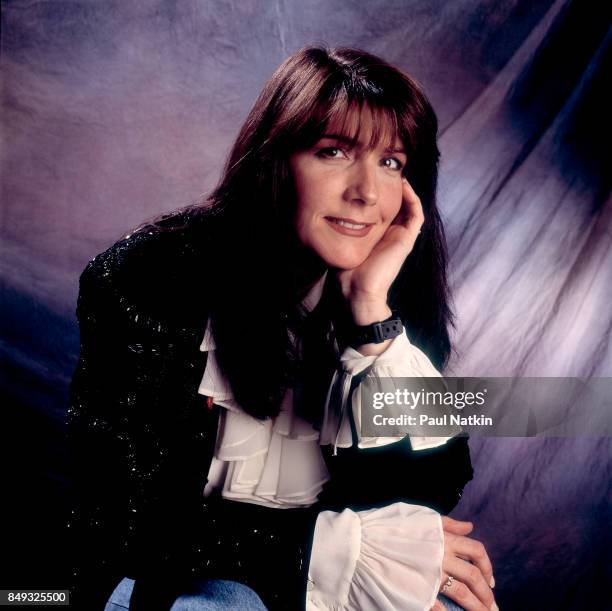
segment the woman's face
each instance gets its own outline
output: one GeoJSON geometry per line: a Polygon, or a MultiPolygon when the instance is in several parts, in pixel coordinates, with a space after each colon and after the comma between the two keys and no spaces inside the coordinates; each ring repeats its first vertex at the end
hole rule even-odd
{"type": "Polygon", "coordinates": [[[358,142],[353,142],[330,126],[322,138],[309,149],[294,153],[290,159],[290,166],[295,185],[297,200],[294,227],[301,242],[315,253],[329,268],[352,269],[363,263],[399,212],[402,202],[402,170],[406,162],[406,156],[402,142],[397,136],[391,146],[382,141],[373,148],[368,147],[372,128],[372,114],[366,109],[356,118],[360,125],[358,142]]]}

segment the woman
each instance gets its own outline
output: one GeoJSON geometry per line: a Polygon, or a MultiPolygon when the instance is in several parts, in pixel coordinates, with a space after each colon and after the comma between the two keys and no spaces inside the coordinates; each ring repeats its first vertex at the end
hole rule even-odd
{"type": "Polygon", "coordinates": [[[438,516],[451,510],[472,474],[466,438],[363,438],[359,432],[358,387],[365,375],[437,376],[450,351],[444,235],[435,202],[438,153],[436,115],[414,80],[379,59],[361,51],[310,47],[290,56],[267,83],[237,138],[220,183],[208,201],[167,216],[134,232],[94,259],[82,274],[78,310],[81,332],[81,358],[73,381],[69,428],[74,447],[79,504],[70,526],[76,536],[74,604],[87,610],[103,609],[111,592],[124,575],[136,579],[128,608],[152,611],[182,608],[256,608],[256,593],[269,609],[330,608],[442,609],[438,589],[468,610],[494,608],[491,565],[482,545],[467,537],[472,525],[438,516]]]}

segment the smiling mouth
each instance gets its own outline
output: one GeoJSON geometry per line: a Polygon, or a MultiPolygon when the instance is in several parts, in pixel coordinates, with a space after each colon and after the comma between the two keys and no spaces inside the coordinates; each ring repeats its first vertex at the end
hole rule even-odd
{"type": "Polygon", "coordinates": [[[368,235],[375,223],[364,223],[358,222],[353,219],[349,219],[336,217],[324,217],[326,221],[333,230],[340,234],[351,237],[358,238],[362,238],[368,235]]]}
{"type": "Polygon", "coordinates": [[[372,223],[360,223],[353,220],[335,217],[325,217],[326,220],[337,225],[344,227],[348,229],[357,230],[362,230],[374,224],[372,223]]]}

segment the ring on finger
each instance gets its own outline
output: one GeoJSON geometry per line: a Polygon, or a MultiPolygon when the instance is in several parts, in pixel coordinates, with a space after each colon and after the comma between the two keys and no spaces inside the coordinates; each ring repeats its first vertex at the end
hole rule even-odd
{"type": "Polygon", "coordinates": [[[443,594],[450,588],[454,581],[454,577],[450,575],[449,575],[446,581],[442,587],[441,589],[441,593],[443,594]]]}

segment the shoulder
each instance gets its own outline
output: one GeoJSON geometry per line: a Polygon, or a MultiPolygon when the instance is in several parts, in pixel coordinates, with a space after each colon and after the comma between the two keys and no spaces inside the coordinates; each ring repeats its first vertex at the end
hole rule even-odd
{"type": "Polygon", "coordinates": [[[148,324],[185,326],[191,324],[201,324],[205,309],[205,294],[206,276],[211,273],[211,255],[214,251],[212,240],[214,221],[197,208],[194,207],[168,214],[157,222],[145,225],[125,236],[89,262],[81,275],[78,311],[80,319],[84,311],[93,308],[107,308],[110,315],[128,317],[148,324]]]}
{"type": "Polygon", "coordinates": [[[177,269],[174,265],[181,264],[186,265],[193,264],[204,255],[213,231],[213,219],[208,217],[200,208],[192,207],[187,209],[170,213],[155,222],[145,224],[123,237],[106,250],[96,256],[89,262],[84,271],[85,276],[113,282],[132,280],[139,274],[146,273],[172,272],[177,269]]]}

